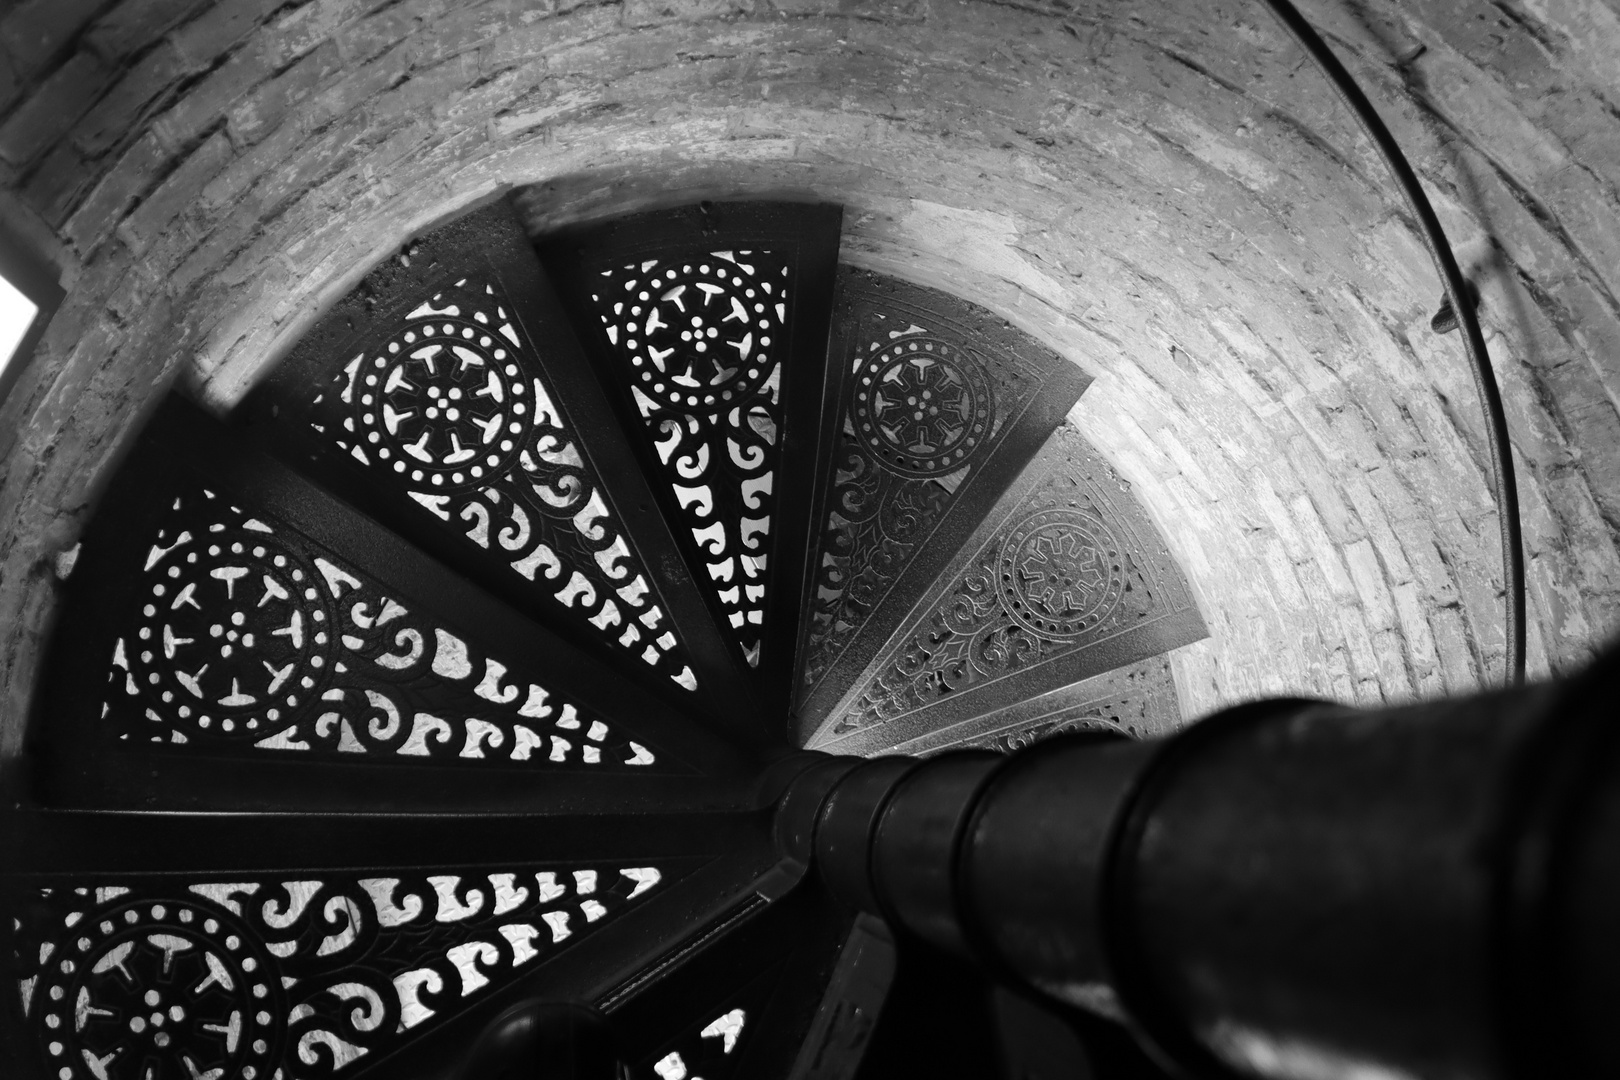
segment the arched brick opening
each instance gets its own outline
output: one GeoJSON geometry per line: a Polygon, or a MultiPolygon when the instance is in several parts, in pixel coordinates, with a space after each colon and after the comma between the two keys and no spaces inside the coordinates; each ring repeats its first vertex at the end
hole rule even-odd
{"type": "MultiPolygon", "coordinates": [[[[1495,520],[1483,476],[1483,434],[1460,346],[1429,331],[1439,285],[1374,156],[1324,85],[1256,4],[1135,1],[1004,5],[928,0],[891,4],[818,0],[635,0],[606,4],[345,0],[30,0],[0,18],[0,206],[7,224],[62,264],[69,293],[30,367],[0,410],[0,617],[5,704],[0,749],[14,750],[53,596],[55,555],[69,547],[128,436],[171,379],[223,410],[340,294],[417,231],[514,188],[532,228],[705,195],[806,194],[846,205],[845,259],[947,289],[997,310],[1098,376],[1074,417],[1135,487],[1195,583],[1212,636],[1174,658],[1188,714],[1261,693],[1295,691],[1365,701],[1462,690],[1499,675],[1503,650],[1495,520]]],[[[1578,663],[1616,623],[1620,510],[1620,218],[1613,184],[1620,161],[1620,17],[1604,2],[1321,0],[1304,6],[1361,79],[1412,157],[1483,296],[1482,316],[1513,426],[1525,512],[1532,673],[1578,663]]]]}

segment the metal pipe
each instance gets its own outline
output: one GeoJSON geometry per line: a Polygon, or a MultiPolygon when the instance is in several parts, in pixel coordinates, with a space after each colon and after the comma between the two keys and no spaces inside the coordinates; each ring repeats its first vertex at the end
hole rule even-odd
{"type": "Polygon", "coordinates": [[[1618,648],[1573,680],[1373,712],[1301,700],[1256,703],[1229,710],[1158,743],[1076,737],[1049,740],[1007,757],[951,753],[918,763],[886,758],[816,779],[821,806],[810,842],[821,879],[839,901],[886,917],[895,929],[975,960],[998,978],[1128,1022],[1148,1047],[1189,1076],[1438,1078],[1477,1080],[1556,1075],[1620,1075],[1620,1046],[1606,1033],[1620,1004],[1620,726],[1612,723],[1620,666],[1618,648]]]}

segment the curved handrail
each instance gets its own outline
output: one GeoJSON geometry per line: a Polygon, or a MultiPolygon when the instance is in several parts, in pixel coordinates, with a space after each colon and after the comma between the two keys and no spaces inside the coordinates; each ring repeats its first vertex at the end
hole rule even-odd
{"type": "Polygon", "coordinates": [[[1505,591],[1507,655],[1506,680],[1511,686],[1523,683],[1525,671],[1525,590],[1521,523],[1510,439],[1499,389],[1468,290],[1439,221],[1414,172],[1387,127],[1352,76],[1289,0],[1261,0],[1283,27],[1309,55],[1377,149],[1421,227],[1422,237],[1440,274],[1447,297],[1463,331],[1463,339],[1486,422],[1500,528],[1505,591]]]}

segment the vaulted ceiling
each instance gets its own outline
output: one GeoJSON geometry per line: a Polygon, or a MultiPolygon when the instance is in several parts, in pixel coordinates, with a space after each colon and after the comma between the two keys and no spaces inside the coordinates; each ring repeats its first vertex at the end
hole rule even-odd
{"type": "MultiPolygon", "coordinates": [[[[1461,690],[1499,678],[1503,663],[1501,573],[1480,416],[1459,339],[1430,330],[1441,287],[1379,161],[1330,91],[1257,3],[1148,0],[996,4],[933,0],[625,0],[621,3],[284,0],[29,0],[0,15],[0,224],[62,265],[68,294],[33,361],[0,411],[0,616],[0,751],[13,749],[54,595],[54,557],[71,546],[128,438],[172,379],[215,410],[227,411],[339,295],[423,229],[510,190],[536,236],[562,223],[710,196],[812,196],[845,205],[844,260],[949,290],[998,311],[1097,377],[1072,416],[1129,481],[1192,580],[1212,636],[1175,654],[1177,683],[1189,715],[1257,694],[1295,691],[1366,702],[1461,690]]],[[[1524,508],[1532,673],[1579,663],[1620,617],[1620,199],[1620,10],[1606,0],[1318,0],[1301,5],[1366,88],[1414,162],[1482,299],[1481,314],[1513,431],[1524,508]]]]}

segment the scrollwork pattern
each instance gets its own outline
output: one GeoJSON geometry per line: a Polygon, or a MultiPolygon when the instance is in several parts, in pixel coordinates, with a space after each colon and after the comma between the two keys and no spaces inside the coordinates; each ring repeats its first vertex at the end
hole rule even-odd
{"type": "Polygon", "coordinates": [[[698,685],[652,581],[605,498],[603,482],[581,452],[578,437],[531,347],[493,284],[463,280],[417,305],[385,339],[354,354],[315,396],[313,428],[356,461],[397,486],[427,512],[503,562],[599,638],[631,653],[690,691],[698,685]]]}
{"type": "Polygon", "coordinates": [[[892,589],[900,575],[935,530],[963,484],[1006,433],[1009,418],[1020,413],[1043,382],[1038,365],[1012,351],[975,343],[948,321],[859,292],[849,278],[840,317],[849,328],[844,341],[851,378],[846,396],[832,488],[816,566],[800,687],[807,692],[820,683],[855,633],[892,589]]]}
{"type": "Polygon", "coordinates": [[[1180,725],[1180,711],[1167,659],[1160,657],[1116,670],[1082,685],[1090,688],[1097,681],[1105,684],[1088,693],[1075,692],[1076,701],[1037,718],[1006,724],[993,715],[973,724],[971,733],[958,738],[930,743],[927,754],[957,749],[988,749],[1008,754],[1054,736],[1077,732],[1110,734],[1131,738],[1146,738],[1167,734],[1180,725]]]}
{"type": "Polygon", "coordinates": [[[767,569],[774,545],[772,533],[782,432],[783,367],[792,309],[789,266],[776,252],[739,250],[710,252],[688,258],[648,260],[605,270],[592,296],[618,364],[614,373],[633,401],[660,468],[694,540],[729,630],[747,663],[758,667],[767,606],[767,569]]]}
{"type": "MultiPolygon", "coordinates": [[[[1036,665],[1076,654],[1123,631],[1191,608],[1191,598],[1169,560],[1151,557],[1110,487],[1122,491],[1119,479],[1094,455],[1076,429],[1066,424],[1058,429],[1039,467],[1043,477],[970,561],[929,613],[910,629],[854,703],[832,726],[834,737],[873,726],[1036,665]]],[[[1064,683],[1095,673],[1077,669],[1064,683]]]]}
{"type": "Polygon", "coordinates": [[[138,612],[114,647],[103,714],[123,738],[170,744],[246,745],[263,750],[524,764],[535,767],[654,767],[658,757],[585,706],[566,700],[455,632],[420,616],[354,567],[315,549],[288,527],[266,515],[252,516],[210,490],[178,496],[145,558],[138,612]]]}
{"type": "Polygon", "coordinates": [[[26,906],[30,921],[17,927],[17,992],[51,1075],[61,1080],[312,1080],[342,1072],[367,1056],[381,1054],[583,937],[665,881],[657,867],[572,866],[508,871],[202,881],[185,886],[153,881],[104,882],[91,886],[38,888],[26,906]]]}

